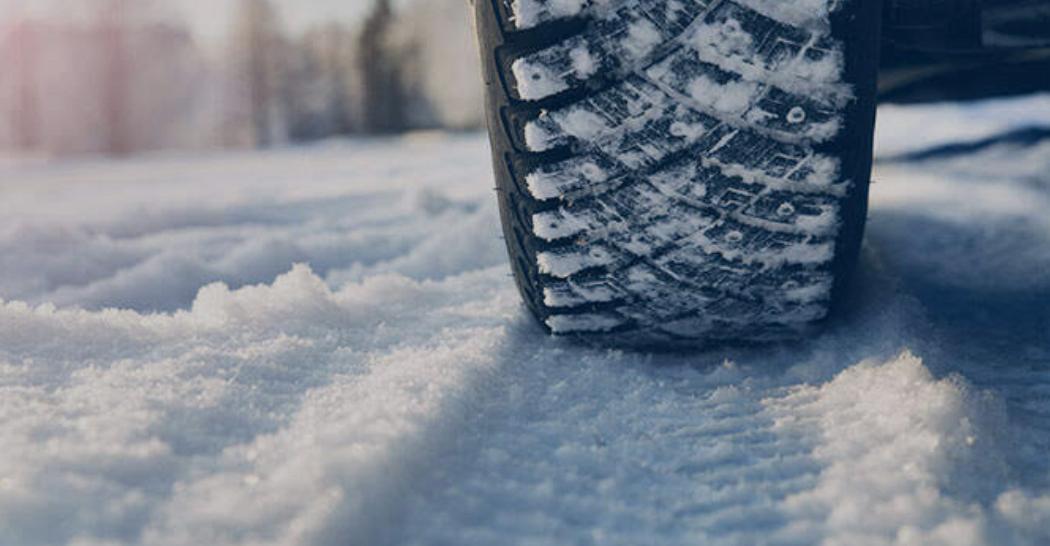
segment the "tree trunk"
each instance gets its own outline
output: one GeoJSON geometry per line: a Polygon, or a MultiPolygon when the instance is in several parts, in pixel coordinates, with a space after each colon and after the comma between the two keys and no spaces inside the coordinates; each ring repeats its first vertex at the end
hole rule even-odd
{"type": "Polygon", "coordinates": [[[130,104],[130,73],[128,49],[128,38],[125,0],[111,0],[102,23],[101,37],[104,53],[105,64],[102,95],[106,145],[106,151],[112,155],[120,156],[130,154],[134,145],[131,141],[129,114],[130,104]]]}
{"type": "Polygon", "coordinates": [[[14,145],[17,150],[26,151],[37,149],[40,145],[40,126],[38,102],[36,64],[38,62],[36,29],[33,24],[23,20],[15,28],[13,37],[14,55],[15,104],[14,119],[14,145]]]}

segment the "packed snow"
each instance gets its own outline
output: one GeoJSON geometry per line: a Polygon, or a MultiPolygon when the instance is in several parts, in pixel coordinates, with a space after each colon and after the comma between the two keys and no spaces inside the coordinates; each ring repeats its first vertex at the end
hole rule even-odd
{"type": "Polygon", "coordinates": [[[883,160],[875,175],[869,235],[850,310],[822,333],[800,343],[672,355],[638,354],[581,347],[544,335],[520,305],[500,239],[487,146],[481,135],[352,141],[263,153],[160,156],[124,161],[9,161],[0,166],[0,543],[6,546],[143,544],[276,545],[415,544],[1047,544],[1050,540],[1050,183],[1045,141],[992,141],[961,156],[948,151],[895,160],[954,141],[985,139],[1048,119],[1050,100],[1045,96],[968,105],[884,108],[878,140],[883,160]]]}

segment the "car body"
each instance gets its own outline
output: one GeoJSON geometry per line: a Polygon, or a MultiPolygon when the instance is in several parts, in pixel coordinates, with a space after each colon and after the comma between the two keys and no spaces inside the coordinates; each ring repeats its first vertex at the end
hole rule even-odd
{"type": "Polygon", "coordinates": [[[1050,90],[1050,0],[889,0],[885,6],[882,56],[879,86],[881,100],[893,102],[932,102],[950,100],[969,100],[1050,90]]]}

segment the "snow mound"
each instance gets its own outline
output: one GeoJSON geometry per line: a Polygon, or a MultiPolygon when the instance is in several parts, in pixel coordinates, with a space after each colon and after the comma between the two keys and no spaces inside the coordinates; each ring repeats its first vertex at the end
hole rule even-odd
{"type": "Polygon", "coordinates": [[[498,350],[504,327],[478,322],[478,316],[507,314],[517,306],[498,275],[476,274],[439,283],[417,282],[398,275],[377,276],[334,292],[306,266],[298,266],[272,283],[233,291],[219,283],[202,288],[191,309],[170,315],[143,315],[130,311],[91,312],[5,302],[0,307],[0,374],[3,378],[3,493],[0,497],[0,527],[14,544],[56,544],[105,539],[153,544],[226,543],[311,544],[335,539],[343,531],[358,537],[379,536],[398,512],[398,498],[426,469],[427,461],[454,442],[456,423],[464,419],[475,386],[499,368],[498,350]],[[429,310],[426,317],[416,316],[421,305],[429,310]],[[466,291],[482,300],[463,300],[466,291]]]}
{"type": "Polygon", "coordinates": [[[916,356],[908,353],[882,365],[867,361],[850,368],[823,386],[796,387],[788,397],[770,402],[778,417],[776,425],[787,433],[815,433],[821,438],[812,455],[824,465],[815,488],[786,499],[786,507],[801,522],[807,515],[822,514],[815,530],[799,524],[793,531],[803,536],[808,533],[835,544],[953,544],[1036,543],[1046,532],[1014,534],[1008,540],[999,534],[1007,521],[1022,511],[1030,522],[1045,520],[1050,514],[1035,508],[1047,498],[1033,499],[1016,490],[1002,491],[1011,474],[1002,449],[1010,442],[1005,406],[993,396],[972,390],[959,376],[937,380],[916,356]],[[986,509],[1001,492],[1000,500],[986,509]]]}

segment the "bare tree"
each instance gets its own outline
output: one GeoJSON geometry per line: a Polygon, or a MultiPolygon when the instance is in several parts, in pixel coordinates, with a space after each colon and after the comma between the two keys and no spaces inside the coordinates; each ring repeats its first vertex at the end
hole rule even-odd
{"type": "Polygon", "coordinates": [[[279,140],[283,131],[280,109],[282,77],[282,40],[276,12],[269,0],[241,0],[235,32],[235,39],[242,67],[254,144],[259,147],[269,147],[279,140]]]}
{"type": "Polygon", "coordinates": [[[308,140],[351,133],[355,127],[352,112],[351,84],[354,70],[352,53],[354,38],[353,34],[341,24],[333,22],[310,30],[293,44],[294,59],[288,68],[287,84],[285,88],[290,137],[294,140],[308,140]]]}
{"type": "Polygon", "coordinates": [[[36,68],[38,61],[38,44],[36,26],[25,18],[16,23],[11,36],[11,43],[13,51],[14,99],[14,115],[13,122],[14,144],[17,149],[25,151],[36,149],[40,146],[40,124],[38,102],[38,90],[36,68]]]}
{"type": "Polygon", "coordinates": [[[333,121],[335,134],[348,134],[354,130],[351,109],[350,84],[353,67],[350,57],[353,47],[351,33],[341,25],[332,24],[325,27],[321,32],[318,56],[325,75],[328,114],[333,121]]]}
{"type": "Polygon", "coordinates": [[[128,155],[133,149],[131,133],[129,109],[131,101],[131,82],[129,48],[129,27],[128,0],[108,0],[99,14],[99,36],[103,52],[104,66],[101,82],[102,88],[101,92],[105,141],[105,151],[113,155],[128,155]]]}
{"type": "Polygon", "coordinates": [[[362,82],[362,99],[363,127],[366,132],[379,134],[399,132],[407,129],[407,93],[404,85],[402,59],[392,44],[392,30],[395,16],[389,0],[375,0],[372,10],[366,19],[359,38],[358,57],[358,69],[362,82]]]}
{"type": "Polygon", "coordinates": [[[459,129],[476,128],[483,126],[484,118],[480,63],[470,24],[470,12],[465,7],[463,0],[416,0],[398,16],[398,42],[405,58],[407,88],[410,92],[409,123],[414,127],[434,126],[459,129]]]}

